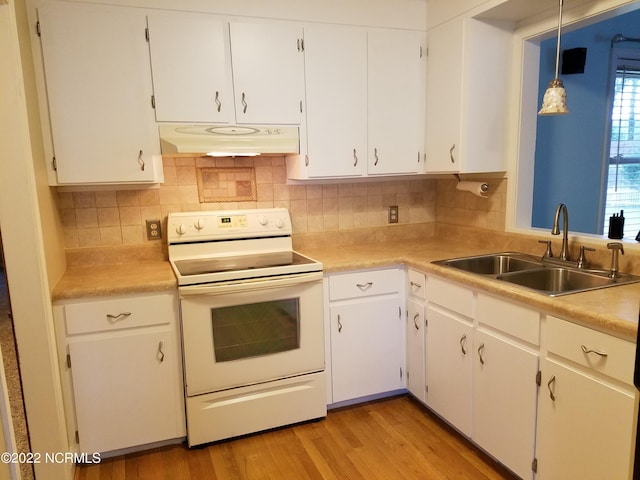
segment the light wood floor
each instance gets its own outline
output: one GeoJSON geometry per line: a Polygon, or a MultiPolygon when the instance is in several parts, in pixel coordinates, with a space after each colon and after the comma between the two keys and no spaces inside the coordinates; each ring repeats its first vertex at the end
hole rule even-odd
{"type": "Polygon", "coordinates": [[[75,480],[98,480],[143,479],[147,480],[270,479],[320,479],[373,480],[418,479],[425,480],[456,479],[513,479],[511,475],[443,423],[409,396],[401,396],[330,411],[326,419],[209,445],[203,448],[189,449],[184,445],[166,447],[148,452],[107,459],[100,464],[79,467],[75,480]]]}

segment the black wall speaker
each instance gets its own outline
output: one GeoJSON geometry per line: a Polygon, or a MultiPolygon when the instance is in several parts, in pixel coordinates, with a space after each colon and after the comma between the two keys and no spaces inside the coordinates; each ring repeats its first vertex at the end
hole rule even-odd
{"type": "Polygon", "coordinates": [[[562,63],[561,74],[565,75],[568,74],[573,74],[584,73],[584,69],[586,61],[587,48],[575,48],[562,51],[562,63]]]}

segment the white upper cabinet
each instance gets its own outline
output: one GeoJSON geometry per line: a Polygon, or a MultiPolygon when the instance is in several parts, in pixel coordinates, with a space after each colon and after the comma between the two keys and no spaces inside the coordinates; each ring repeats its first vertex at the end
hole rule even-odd
{"type": "Polygon", "coordinates": [[[237,123],[244,124],[272,123],[277,124],[299,124],[303,121],[304,99],[304,60],[302,27],[293,24],[265,23],[250,23],[230,22],[230,28],[236,113],[237,123]]]}
{"type": "Polygon", "coordinates": [[[363,30],[326,26],[315,26],[304,28],[305,46],[307,156],[307,171],[309,177],[342,177],[367,175],[367,32],[363,30]]]}
{"type": "Polygon", "coordinates": [[[512,32],[509,24],[485,22],[471,18],[457,17],[428,31],[429,48],[427,80],[426,153],[426,169],[428,173],[451,172],[467,173],[506,171],[505,145],[509,60],[510,56],[512,32]]]}
{"type": "Polygon", "coordinates": [[[421,32],[388,30],[368,32],[368,105],[369,109],[368,122],[368,173],[372,175],[389,174],[422,173],[424,169],[425,91],[426,59],[424,53],[425,34],[421,32]]]}
{"type": "Polygon", "coordinates": [[[204,122],[228,124],[300,124],[303,118],[304,98],[304,54],[302,44],[302,27],[290,24],[226,22],[222,17],[209,14],[152,14],[148,16],[151,58],[157,122],[204,122]]]}
{"type": "Polygon", "coordinates": [[[426,65],[424,32],[403,30],[370,30],[333,26],[305,27],[305,70],[307,109],[306,115],[307,139],[308,143],[306,153],[297,158],[287,158],[288,177],[295,179],[413,174],[424,173],[425,87],[426,65]]]}
{"type": "Polygon", "coordinates": [[[161,152],[154,122],[154,114],[151,101],[152,89],[148,47],[145,37],[146,19],[144,14],[129,9],[61,3],[55,3],[38,9],[38,13],[53,149],[52,155],[55,159],[50,175],[51,184],[138,183],[157,182],[161,177],[161,168],[153,157],[161,152]]]}
{"type": "Polygon", "coordinates": [[[156,119],[160,122],[194,122],[235,123],[235,117],[228,24],[212,15],[153,14],[148,16],[149,39],[152,69],[156,119]]]}

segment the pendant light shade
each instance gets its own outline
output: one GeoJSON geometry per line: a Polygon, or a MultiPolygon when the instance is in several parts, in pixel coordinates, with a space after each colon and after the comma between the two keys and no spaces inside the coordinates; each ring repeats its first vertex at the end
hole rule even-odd
{"type": "Polygon", "coordinates": [[[562,81],[558,77],[559,68],[560,46],[563,6],[563,0],[559,0],[559,14],[557,40],[555,72],[555,78],[550,82],[548,87],[544,94],[542,106],[538,113],[540,115],[556,115],[569,113],[566,101],[566,92],[562,81]]]}

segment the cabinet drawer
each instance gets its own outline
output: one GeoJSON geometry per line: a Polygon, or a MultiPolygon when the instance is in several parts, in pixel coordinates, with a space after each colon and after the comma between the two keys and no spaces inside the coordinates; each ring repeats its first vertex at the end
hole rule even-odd
{"type": "Polygon", "coordinates": [[[437,304],[462,315],[472,318],[474,313],[474,295],[472,290],[454,283],[443,280],[436,277],[429,277],[427,289],[427,301],[437,304]]]}
{"type": "Polygon", "coordinates": [[[177,319],[177,308],[175,295],[168,293],[160,295],[116,297],[111,299],[68,304],[64,305],[66,331],[68,335],[114,330],[155,325],[168,324],[177,319]]]}
{"type": "Polygon", "coordinates": [[[480,323],[514,336],[535,345],[540,345],[540,337],[539,333],[540,329],[540,316],[539,312],[518,304],[513,303],[494,297],[482,293],[478,293],[476,307],[476,317],[480,323]]]}
{"type": "Polygon", "coordinates": [[[411,296],[416,298],[425,299],[425,287],[426,277],[424,273],[411,269],[409,268],[407,276],[407,293],[411,296]]]}
{"type": "Polygon", "coordinates": [[[549,351],[576,363],[629,384],[633,384],[633,378],[635,359],[635,344],[607,334],[566,321],[548,315],[546,327],[544,331],[544,340],[549,351]]]}
{"type": "Polygon", "coordinates": [[[331,301],[352,298],[356,298],[383,294],[398,293],[401,279],[400,278],[397,269],[384,269],[386,270],[364,271],[342,274],[331,275],[329,278],[329,296],[331,301]]]}

